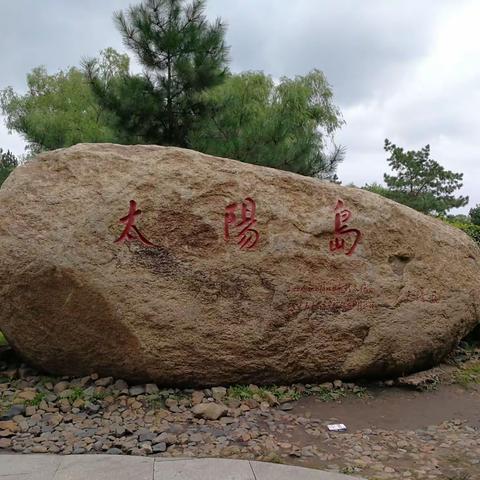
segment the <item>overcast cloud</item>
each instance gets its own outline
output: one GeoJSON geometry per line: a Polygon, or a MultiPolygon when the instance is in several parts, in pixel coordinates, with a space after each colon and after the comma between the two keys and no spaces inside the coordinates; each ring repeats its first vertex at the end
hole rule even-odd
{"type": "MultiPolygon", "coordinates": [[[[341,108],[346,124],[336,136],[336,142],[347,147],[347,158],[337,173],[344,184],[352,182],[360,186],[367,182],[380,181],[387,166],[383,144],[385,137],[406,149],[417,149],[429,143],[434,158],[447,168],[464,173],[463,195],[470,195],[470,204],[465,210],[480,202],[479,178],[480,126],[480,28],[480,2],[476,0],[295,0],[208,0],[208,16],[223,18],[228,24],[227,41],[231,47],[232,71],[263,70],[276,78],[304,74],[314,68],[322,69],[333,87],[336,102],[341,108]]],[[[18,91],[25,91],[25,74],[35,66],[45,65],[50,72],[77,64],[82,57],[97,55],[100,50],[109,46],[126,52],[112,21],[112,12],[137,2],[133,0],[15,0],[0,0],[0,49],[2,62],[0,88],[11,85],[18,91]]],[[[0,147],[22,154],[25,144],[18,135],[9,135],[2,123],[0,130],[0,147]]]]}

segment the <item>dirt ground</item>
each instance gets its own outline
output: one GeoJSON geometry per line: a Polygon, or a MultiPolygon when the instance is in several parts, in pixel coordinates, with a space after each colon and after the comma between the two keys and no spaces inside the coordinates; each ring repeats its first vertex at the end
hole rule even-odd
{"type": "Polygon", "coordinates": [[[401,388],[379,389],[369,390],[370,398],[349,397],[333,402],[323,402],[319,399],[314,397],[303,398],[298,401],[292,413],[306,417],[335,419],[339,423],[346,424],[350,433],[365,429],[416,430],[451,420],[460,419],[472,427],[480,428],[480,393],[475,389],[469,389],[456,385],[441,385],[437,390],[428,392],[410,391],[401,388]]]}
{"type": "Polygon", "coordinates": [[[459,349],[440,367],[407,377],[357,385],[338,381],[319,385],[296,385],[265,388],[249,385],[194,390],[160,389],[155,385],[129,385],[122,380],[93,375],[81,378],[55,378],[42,375],[21,364],[12,352],[4,351],[0,358],[0,452],[81,454],[106,453],[111,454],[240,458],[290,464],[344,473],[370,480],[390,480],[401,479],[480,480],[480,348],[468,346],[459,349]],[[200,414],[194,410],[201,404],[221,411],[218,415],[200,414]],[[344,423],[347,427],[347,432],[329,432],[326,426],[332,423],[344,423]]]}
{"type": "Polygon", "coordinates": [[[296,458],[290,455],[286,463],[313,468],[330,469],[372,480],[405,478],[457,480],[480,480],[480,393],[477,385],[467,387],[447,384],[437,386],[434,391],[412,391],[401,388],[370,388],[366,398],[351,396],[327,403],[315,397],[301,398],[289,413],[298,417],[301,423],[294,428],[277,435],[277,440],[299,446],[302,455],[296,458]],[[327,423],[344,423],[347,427],[347,433],[326,433],[327,423]],[[310,455],[308,451],[312,446],[314,454],[310,455]],[[319,423],[311,425],[316,418],[319,423]],[[302,417],[309,421],[303,423],[302,417]]]}

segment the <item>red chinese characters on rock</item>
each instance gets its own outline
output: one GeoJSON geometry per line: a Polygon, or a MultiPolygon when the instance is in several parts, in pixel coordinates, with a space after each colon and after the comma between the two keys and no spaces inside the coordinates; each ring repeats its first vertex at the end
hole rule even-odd
{"type": "Polygon", "coordinates": [[[337,202],[335,209],[334,239],[330,241],[330,252],[343,251],[348,256],[353,254],[362,236],[360,230],[353,228],[349,228],[346,222],[351,218],[352,214],[350,210],[344,207],[344,203],[340,198],[337,202]],[[354,240],[349,249],[346,249],[345,243],[345,239],[354,235],[354,240]]]}
{"type": "MultiPolygon", "coordinates": [[[[233,203],[225,207],[224,222],[224,238],[227,243],[233,239],[243,250],[252,250],[257,246],[259,239],[259,232],[253,228],[257,224],[256,213],[256,202],[250,197],[246,197],[242,203],[233,203]]],[[[344,207],[344,202],[339,198],[335,208],[334,238],[329,244],[331,252],[342,251],[348,256],[353,254],[362,236],[360,230],[348,226],[347,221],[351,219],[352,214],[350,210],[344,207]],[[346,239],[354,237],[347,245],[346,239]]],[[[137,206],[136,201],[130,200],[129,213],[118,220],[125,225],[119,238],[114,243],[122,243],[136,240],[145,246],[157,248],[159,247],[148,240],[140,231],[136,225],[137,218],[142,212],[137,206]]]]}
{"type": "Polygon", "coordinates": [[[257,221],[255,217],[256,209],[256,203],[252,198],[248,197],[240,204],[238,203],[229,204],[225,209],[224,226],[224,239],[228,243],[233,235],[240,249],[251,250],[257,245],[259,238],[259,233],[253,227],[257,221]],[[236,215],[240,213],[239,217],[236,215]]]}
{"type": "Polygon", "coordinates": [[[128,214],[120,219],[119,222],[125,224],[125,227],[119,238],[114,243],[119,243],[128,242],[133,240],[137,240],[147,247],[157,247],[157,246],[145,238],[139,230],[135,224],[137,215],[138,216],[142,213],[141,210],[137,209],[137,205],[134,200],[130,200],[130,205],[128,214]]]}

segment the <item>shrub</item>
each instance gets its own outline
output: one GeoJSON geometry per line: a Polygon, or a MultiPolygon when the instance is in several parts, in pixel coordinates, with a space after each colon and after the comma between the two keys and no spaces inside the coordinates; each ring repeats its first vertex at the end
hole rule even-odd
{"type": "Polygon", "coordinates": [[[474,225],[480,226],[480,204],[477,204],[474,208],[470,209],[469,214],[471,221],[474,225]]]}
{"type": "Polygon", "coordinates": [[[466,233],[472,238],[480,245],[480,226],[478,225],[466,223],[454,222],[449,221],[447,223],[460,229],[466,233]]]}

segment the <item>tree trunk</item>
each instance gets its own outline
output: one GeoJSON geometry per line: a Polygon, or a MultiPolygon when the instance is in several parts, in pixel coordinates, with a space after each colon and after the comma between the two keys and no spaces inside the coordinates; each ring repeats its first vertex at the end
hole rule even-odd
{"type": "Polygon", "coordinates": [[[170,145],[173,143],[173,116],[172,95],[172,90],[171,86],[172,78],[172,71],[171,58],[170,53],[167,58],[167,107],[168,123],[168,127],[167,138],[170,145]]]}

